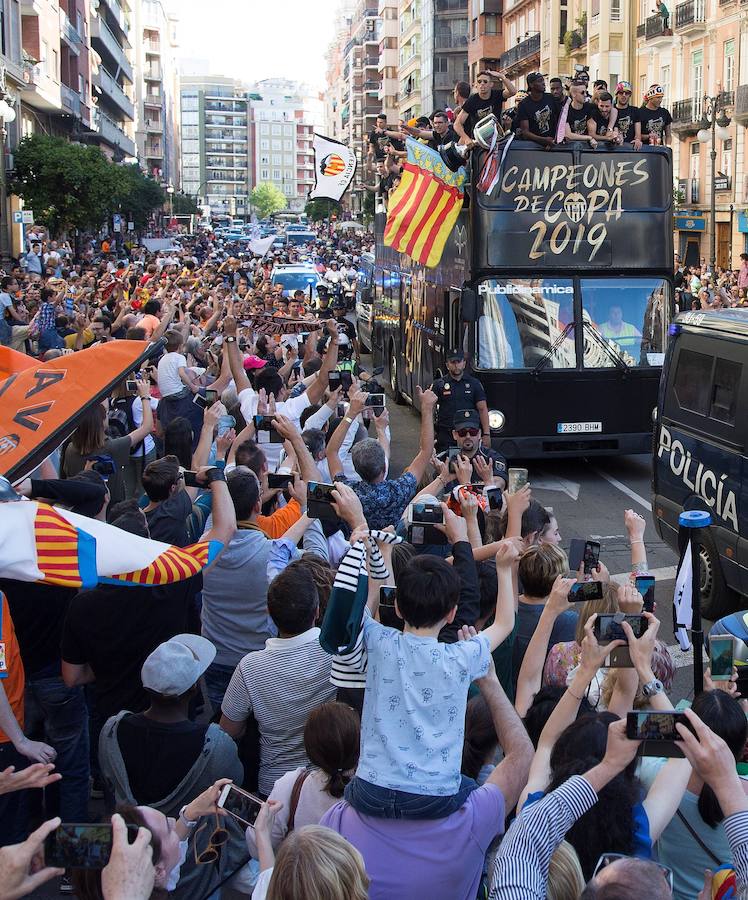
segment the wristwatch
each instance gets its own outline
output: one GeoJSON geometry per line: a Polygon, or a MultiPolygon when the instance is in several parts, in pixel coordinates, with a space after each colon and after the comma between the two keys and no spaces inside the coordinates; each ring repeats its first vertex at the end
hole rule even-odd
{"type": "Polygon", "coordinates": [[[198,823],[198,820],[193,821],[188,819],[185,814],[185,810],[187,809],[187,805],[184,805],[180,810],[178,816],[179,821],[190,831],[194,829],[198,823]]]}
{"type": "Polygon", "coordinates": [[[217,481],[226,481],[224,470],[222,468],[214,466],[210,468],[206,471],[205,476],[209,485],[217,481]]]}
{"type": "Polygon", "coordinates": [[[224,337],[224,341],[228,343],[235,343],[237,339],[236,340],[236,336],[230,335],[228,335],[224,337]]]}
{"type": "Polygon", "coordinates": [[[663,692],[664,688],[663,684],[659,679],[655,678],[655,679],[643,685],[642,686],[642,692],[647,698],[663,692]]]}

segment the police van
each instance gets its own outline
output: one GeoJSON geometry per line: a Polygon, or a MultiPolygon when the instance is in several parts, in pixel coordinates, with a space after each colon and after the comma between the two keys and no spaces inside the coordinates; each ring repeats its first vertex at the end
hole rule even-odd
{"type": "Polygon", "coordinates": [[[683,509],[705,509],[712,514],[712,526],[700,532],[699,543],[702,614],[713,620],[748,605],[741,598],[748,596],[748,419],[748,310],[727,309],[713,312],[689,312],[679,315],[672,325],[655,414],[653,476],[653,513],[658,534],[672,548],[678,552],[678,516],[683,509]]]}

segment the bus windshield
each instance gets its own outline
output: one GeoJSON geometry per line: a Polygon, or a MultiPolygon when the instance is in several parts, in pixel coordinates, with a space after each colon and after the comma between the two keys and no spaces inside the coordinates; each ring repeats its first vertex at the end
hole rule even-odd
{"type": "Polygon", "coordinates": [[[576,355],[574,335],[574,291],[572,279],[546,278],[487,279],[479,285],[480,310],[477,328],[477,366],[481,369],[511,369],[532,368],[544,361],[545,367],[555,369],[576,369],[576,355]]]}
{"type": "MultiPolygon", "coordinates": [[[[482,369],[578,369],[575,333],[580,313],[575,314],[575,286],[572,278],[515,278],[486,279],[479,286],[480,309],[477,327],[477,368],[482,369]]],[[[667,281],[657,277],[622,277],[618,278],[579,278],[582,330],[583,368],[619,368],[659,366],[663,364],[668,294],[667,281]]]]}
{"type": "Polygon", "coordinates": [[[656,277],[621,277],[617,278],[580,278],[580,285],[583,319],[587,325],[584,340],[584,367],[589,368],[612,367],[621,362],[627,366],[662,366],[664,359],[665,333],[668,304],[668,285],[664,279],[656,277]]]}

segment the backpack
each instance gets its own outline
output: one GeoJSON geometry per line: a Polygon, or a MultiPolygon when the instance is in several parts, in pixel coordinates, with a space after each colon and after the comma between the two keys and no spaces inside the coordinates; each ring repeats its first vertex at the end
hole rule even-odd
{"type": "MultiPolygon", "coordinates": [[[[110,407],[107,417],[107,424],[106,428],[108,437],[114,439],[125,437],[137,428],[133,416],[133,404],[135,397],[129,396],[114,400],[110,403],[110,407]]],[[[130,456],[139,456],[143,445],[143,440],[130,448],[130,456]]]]}

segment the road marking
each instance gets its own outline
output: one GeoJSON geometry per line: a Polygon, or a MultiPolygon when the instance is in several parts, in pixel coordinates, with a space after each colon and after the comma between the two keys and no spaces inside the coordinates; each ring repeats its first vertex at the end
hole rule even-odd
{"type": "Polygon", "coordinates": [[[574,501],[578,499],[580,488],[580,484],[568,480],[557,476],[551,476],[539,470],[538,477],[530,478],[531,487],[536,490],[543,490],[563,492],[574,501]]]}
{"type": "Polygon", "coordinates": [[[623,483],[607,473],[598,469],[592,469],[595,473],[607,481],[613,486],[650,512],[652,509],[651,503],[623,483]]]}

